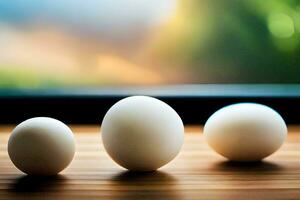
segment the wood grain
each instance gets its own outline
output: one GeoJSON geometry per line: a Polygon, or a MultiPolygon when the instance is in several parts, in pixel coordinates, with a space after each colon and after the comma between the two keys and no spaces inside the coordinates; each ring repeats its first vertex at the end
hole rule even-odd
{"type": "Polygon", "coordinates": [[[11,126],[1,126],[0,131],[0,199],[109,199],[113,200],[150,199],[174,200],[189,199],[252,199],[300,199],[300,126],[289,127],[289,133],[287,141],[280,150],[262,162],[248,164],[229,162],[212,151],[205,142],[201,133],[201,127],[188,127],[183,148],[179,156],[173,161],[156,172],[148,173],[134,173],[126,171],[114,163],[106,154],[101,143],[99,128],[90,126],[86,127],[73,127],[75,134],[77,146],[77,151],[74,159],[70,166],[59,175],[51,178],[36,178],[24,175],[13,166],[8,157],[6,149],[11,126]]]}

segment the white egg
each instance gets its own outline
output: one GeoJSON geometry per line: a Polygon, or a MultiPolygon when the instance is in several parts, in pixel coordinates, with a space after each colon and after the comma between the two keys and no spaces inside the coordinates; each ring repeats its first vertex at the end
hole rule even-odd
{"type": "Polygon", "coordinates": [[[73,134],[69,127],[56,119],[44,117],[35,117],[37,118],[32,118],[25,121],[16,126],[11,135],[8,142],[8,149],[9,157],[16,167],[25,173],[31,175],[55,175],[67,167],[74,157],[75,149],[75,143],[73,134]]]}
{"type": "Polygon", "coordinates": [[[152,171],[161,167],[173,159],[179,152],[183,143],[184,137],[184,127],[181,119],[175,110],[165,103],[155,98],[144,96],[133,96],[124,99],[118,102],[109,109],[104,118],[101,126],[103,144],[106,150],[112,159],[120,165],[130,170],[137,171],[152,171]]]}
{"type": "Polygon", "coordinates": [[[270,155],[280,148],[284,141],[287,135],[287,128],[285,123],[281,116],[274,110],[269,107],[260,104],[250,103],[241,103],[228,106],[221,109],[216,112],[209,118],[204,127],[204,135],[208,143],[216,152],[233,161],[258,161],[270,155]]]}

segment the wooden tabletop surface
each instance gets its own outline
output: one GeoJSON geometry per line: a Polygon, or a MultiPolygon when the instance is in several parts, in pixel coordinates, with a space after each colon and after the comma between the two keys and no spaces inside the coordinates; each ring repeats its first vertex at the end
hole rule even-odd
{"type": "Polygon", "coordinates": [[[201,127],[187,127],[185,141],[182,151],[172,162],[155,172],[149,173],[132,173],[116,165],[108,156],[102,147],[99,128],[91,126],[81,127],[73,126],[77,145],[77,151],[74,159],[68,168],[55,177],[47,178],[36,178],[25,175],[16,169],[8,158],[7,149],[7,142],[11,128],[0,126],[0,199],[73,199],[99,199],[128,200],[141,199],[145,200],[156,199],[166,200],[171,199],[177,200],[186,199],[220,199],[224,200],[247,199],[255,200],[260,199],[300,199],[300,126],[289,127],[289,134],[285,143],[279,151],[262,162],[254,163],[233,163],[228,161],[215,153],[207,146],[201,133],[201,127]]]}

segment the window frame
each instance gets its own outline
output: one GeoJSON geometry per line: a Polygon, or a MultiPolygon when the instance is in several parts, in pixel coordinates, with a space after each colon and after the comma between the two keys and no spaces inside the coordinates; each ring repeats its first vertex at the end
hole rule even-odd
{"type": "Polygon", "coordinates": [[[0,89],[0,103],[1,107],[0,124],[15,124],[31,117],[44,116],[55,118],[69,124],[100,124],[107,110],[115,103],[123,98],[134,95],[145,95],[155,97],[167,103],[175,109],[181,117],[185,124],[204,124],[210,115],[222,107],[230,104],[242,102],[248,102],[261,103],[270,106],[281,114],[287,123],[292,124],[296,124],[300,123],[299,111],[300,111],[300,84],[196,84],[194,85],[147,86],[143,87],[114,87],[92,88],[71,88],[49,89],[0,89]]]}

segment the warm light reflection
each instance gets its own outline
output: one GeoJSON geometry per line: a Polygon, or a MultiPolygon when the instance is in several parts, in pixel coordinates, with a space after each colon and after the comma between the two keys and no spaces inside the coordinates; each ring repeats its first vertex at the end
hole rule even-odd
{"type": "Polygon", "coordinates": [[[124,82],[130,84],[161,84],[166,82],[166,78],[163,77],[159,72],[154,69],[146,68],[142,66],[136,65],[128,61],[119,57],[111,55],[99,55],[98,58],[98,63],[97,72],[101,77],[109,82],[124,82]]]}

